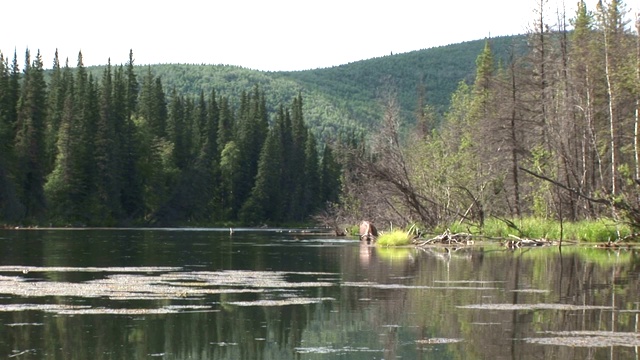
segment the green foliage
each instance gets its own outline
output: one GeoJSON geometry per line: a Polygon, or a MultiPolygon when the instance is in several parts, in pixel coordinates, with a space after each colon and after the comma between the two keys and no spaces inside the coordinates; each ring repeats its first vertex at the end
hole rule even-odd
{"type": "MultiPolygon", "coordinates": [[[[597,220],[586,220],[575,222],[563,222],[562,224],[556,220],[530,217],[521,219],[508,219],[510,220],[492,218],[487,220],[482,228],[475,226],[470,226],[459,223],[452,224],[449,228],[451,232],[469,232],[486,236],[492,238],[497,238],[506,239],[513,235],[521,238],[540,239],[577,241],[584,242],[602,242],[613,241],[632,234],[632,230],[629,226],[618,223],[610,219],[604,218],[597,220]]],[[[445,231],[441,227],[435,231],[445,231]]]]}
{"type": "Polygon", "coordinates": [[[220,95],[211,87],[207,98],[202,90],[196,96],[173,89],[167,100],[162,79],[147,66],[140,75],[130,52],[128,64],[113,67],[109,64],[90,71],[84,67],[82,53],[78,54],[77,68],[61,67],[56,56],[47,87],[40,55],[32,62],[27,50],[25,69],[21,78],[15,59],[11,67],[0,52],[0,138],[3,150],[0,155],[0,220],[31,223],[46,222],[58,225],[113,225],[143,223],[161,225],[188,223],[208,224],[242,220],[252,224],[304,221],[326,201],[335,199],[335,192],[321,191],[323,180],[327,185],[338,184],[339,170],[330,154],[326,156],[327,166],[321,170],[315,135],[306,124],[301,91],[291,98],[292,107],[279,113],[276,125],[266,99],[283,98],[276,94],[268,94],[257,84],[240,92],[239,100],[220,95]]]}
{"type": "Polygon", "coordinates": [[[411,244],[411,237],[407,232],[399,230],[395,230],[395,231],[383,233],[376,239],[376,246],[382,246],[386,247],[391,246],[403,246],[411,244]]]}
{"type": "Polygon", "coordinates": [[[26,211],[25,217],[30,220],[41,220],[45,210],[45,200],[43,187],[45,178],[45,148],[44,144],[46,113],[46,85],[43,73],[43,64],[39,51],[32,64],[30,62],[30,55],[27,49],[24,77],[20,94],[20,99],[17,105],[17,113],[15,143],[15,152],[17,163],[17,182],[19,194],[26,211]]]}

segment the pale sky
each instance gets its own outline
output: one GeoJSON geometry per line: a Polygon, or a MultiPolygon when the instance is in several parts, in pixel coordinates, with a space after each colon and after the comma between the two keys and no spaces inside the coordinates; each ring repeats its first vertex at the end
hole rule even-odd
{"type": "MultiPolygon", "coordinates": [[[[327,0],[321,1],[287,0],[181,0],[177,1],[123,0],[102,1],[72,0],[42,0],[20,1],[3,1],[0,25],[0,51],[11,60],[16,49],[21,68],[25,49],[29,48],[33,57],[39,49],[46,68],[51,66],[56,47],[62,64],[68,57],[70,66],[76,66],[78,52],[82,51],[85,66],[105,64],[110,57],[112,64],[127,63],[130,48],[134,51],[135,64],[140,65],[163,63],[226,64],[267,71],[300,70],[329,67],[371,58],[496,36],[526,33],[533,19],[538,0],[451,0],[447,1],[427,0],[327,0]]],[[[555,19],[557,6],[563,0],[548,0],[549,16],[555,19]]],[[[576,0],[565,0],[568,18],[574,17],[576,0]]],[[[590,10],[595,10],[595,0],[586,2],[590,10]]]]}

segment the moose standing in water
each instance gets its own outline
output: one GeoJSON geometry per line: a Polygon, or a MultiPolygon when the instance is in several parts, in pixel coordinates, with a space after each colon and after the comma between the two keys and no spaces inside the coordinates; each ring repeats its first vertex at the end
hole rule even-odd
{"type": "Polygon", "coordinates": [[[359,229],[360,239],[361,241],[365,241],[368,243],[375,241],[378,234],[377,228],[369,221],[362,221],[360,224],[359,229]]]}

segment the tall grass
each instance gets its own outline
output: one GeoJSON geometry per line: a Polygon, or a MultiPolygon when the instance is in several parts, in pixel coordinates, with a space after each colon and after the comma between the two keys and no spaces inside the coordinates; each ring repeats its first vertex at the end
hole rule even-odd
{"type": "Polygon", "coordinates": [[[399,246],[408,245],[411,243],[411,239],[408,233],[400,230],[393,231],[380,234],[376,241],[376,245],[381,246],[399,246]]]}
{"type": "Polygon", "coordinates": [[[500,220],[493,218],[486,221],[483,228],[473,227],[463,224],[455,224],[450,227],[451,232],[468,232],[476,234],[481,234],[488,237],[502,238],[506,238],[512,235],[524,238],[558,240],[562,239],[566,240],[592,242],[605,242],[609,240],[614,240],[631,234],[632,230],[628,225],[617,223],[610,219],[604,219],[574,222],[565,222],[561,224],[559,221],[555,220],[531,218],[513,219],[506,221],[500,220]]]}

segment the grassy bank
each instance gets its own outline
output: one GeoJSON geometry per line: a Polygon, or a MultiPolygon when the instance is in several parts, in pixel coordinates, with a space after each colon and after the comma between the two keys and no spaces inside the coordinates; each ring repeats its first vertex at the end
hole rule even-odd
{"type": "MultiPolygon", "coordinates": [[[[614,240],[632,234],[632,230],[628,225],[617,223],[609,219],[601,219],[597,220],[561,223],[555,220],[528,218],[522,219],[505,220],[491,219],[487,220],[483,228],[473,227],[463,224],[456,224],[448,228],[452,233],[461,232],[467,232],[475,234],[481,234],[488,237],[497,238],[506,238],[512,235],[522,238],[558,240],[560,239],[567,240],[591,242],[605,242],[609,240],[614,240]]],[[[435,231],[443,231],[446,229],[439,229],[435,231]]]]}

